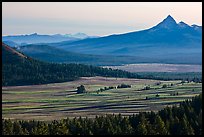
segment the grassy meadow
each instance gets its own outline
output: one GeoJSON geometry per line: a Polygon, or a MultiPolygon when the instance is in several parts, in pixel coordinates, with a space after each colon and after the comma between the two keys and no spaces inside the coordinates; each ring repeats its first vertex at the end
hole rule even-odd
{"type": "Polygon", "coordinates": [[[178,80],[174,81],[165,81],[142,79],[115,78],[97,77],[82,77],[80,80],[69,82],[50,84],[41,85],[25,86],[20,86],[2,87],[2,117],[5,118],[24,120],[33,120],[33,119],[46,121],[55,120],[61,119],[67,117],[73,118],[74,117],[94,117],[97,115],[110,114],[114,113],[116,114],[120,113],[125,116],[126,115],[130,115],[143,111],[157,111],[168,105],[169,106],[190,98],[202,92],[202,83],[182,83],[178,80]],[[126,88],[114,89],[106,90],[102,92],[96,92],[98,89],[111,86],[115,87],[116,86],[122,84],[122,83],[131,85],[131,88],[126,88]],[[84,85],[88,93],[80,94],[76,94],[76,88],[80,85],[84,85]],[[150,86],[151,90],[141,90],[146,86],[150,86]],[[165,84],[168,86],[165,88],[161,88],[165,84]],[[178,95],[173,95],[174,93],[178,93],[178,95]],[[156,84],[160,81],[160,85],[156,84]],[[160,96],[156,97],[157,93],[160,96]]]}

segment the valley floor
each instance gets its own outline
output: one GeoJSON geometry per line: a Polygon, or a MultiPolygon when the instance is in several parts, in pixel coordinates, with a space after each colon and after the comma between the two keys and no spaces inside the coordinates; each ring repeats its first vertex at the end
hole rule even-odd
{"type": "Polygon", "coordinates": [[[118,66],[103,66],[106,68],[119,69],[124,70],[130,72],[202,72],[202,65],[195,65],[179,64],[165,64],[153,63],[149,63],[145,64],[142,63],[138,64],[130,64],[118,66]]]}
{"type": "Polygon", "coordinates": [[[202,83],[187,83],[181,84],[181,81],[163,81],[143,79],[114,78],[96,77],[82,77],[80,80],[69,82],[50,84],[42,85],[24,86],[20,86],[2,87],[2,118],[5,118],[31,120],[35,119],[48,121],[61,119],[67,117],[94,117],[97,115],[110,114],[114,113],[116,114],[120,113],[123,115],[132,115],[133,113],[137,113],[141,111],[157,111],[168,105],[177,104],[185,99],[189,99],[193,96],[197,95],[202,92],[202,83]],[[97,93],[96,91],[101,88],[112,86],[117,86],[123,83],[133,86],[130,88],[112,89],[97,93]],[[76,94],[76,88],[80,85],[84,85],[88,93],[80,94],[76,94]],[[151,89],[149,90],[142,90],[146,85],[150,85],[151,89]],[[166,89],[161,87],[165,84],[169,86],[166,89]],[[161,82],[161,85],[157,85],[158,82],[161,82]],[[173,95],[174,93],[178,93],[178,95],[173,95]],[[155,97],[158,93],[159,97],[155,97]]]}

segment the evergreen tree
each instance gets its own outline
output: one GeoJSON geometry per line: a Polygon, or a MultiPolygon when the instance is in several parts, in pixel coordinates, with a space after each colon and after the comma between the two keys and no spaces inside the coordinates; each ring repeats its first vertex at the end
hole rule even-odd
{"type": "Polygon", "coordinates": [[[139,123],[137,127],[137,129],[136,134],[141,135],[147,135],[148,134],[147,127],[148,122],[144,115],[142,113],[140,116],[139,123]]]}
{"type": "Polygon", "coordinates": [[[69,132],[65,124],[60,122],[61,123],[55,122],[53,123],[51,123],[51,127],[50,134],[53,135],[68,135],[69,132]]]}
{"type": "Polygon", "coordinates": [[[141,121],[137,127],[137,132],[135,132],[139,135],[147,135],[148,132],[146,127],[145,123],[141,121]]]}
{"type": "Polygon", "coordinates": [[[194,131],[190,125],[185,114],[184,115],[181,121],[180,126],[180,135],[194,135],[194,131]]]}
{"type": "Polygon", "coordinates": [[[171,123],[171,128],[170,126],[171,130],[171,134],[174,135],[178,135],[178,134],[180,131],[179,132],[180,128],[179,130],[180,124],[179,126],[180,121],[179,121],[178,117],[175,117],[173,121],[171,123]]]}
{"type": "Polygon", "coordinates": [[[165,124],[159,115],[156,115],[155,121],[153,127],[154,125],[154,131],[155,131],[157,135],[168,135],[168,132],[165,126],[165,124]]]}
{"type": "Polygon", "coordinates": [[[17,121],[16,120],[13,124],[13,134],[16,135],[22,135],[23,133],[23,129],[21,127],[20,123],[17,121]]]}
{"type": "Polygon", "coordinates": [[[3,125],[2,123],[3,129],[3,130],[2,134],[5,135],[13,135],[13,125],[10,119],[6,120],[3,120],[3,125]]]}
{"type": "Polygon", "coordinates": [[[126,117],[124,117],[121,123],[122,130],[124,135],[131,135],[133,131],[133,129],[130,124],[129,119],[126,117]]]}

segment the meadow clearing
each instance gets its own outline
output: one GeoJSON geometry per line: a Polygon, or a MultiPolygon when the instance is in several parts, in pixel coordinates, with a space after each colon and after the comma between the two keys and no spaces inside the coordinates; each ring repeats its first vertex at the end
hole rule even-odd
{"type": "Polygon", "coordinates": [[[44,121],[57,120],[68,117],[70,118],[77,117],[89,117],[91,118],[97,115],[113,114],[121,114],[125,116],[135,114],[139,112],[146,111],[157,111],[168,105],[169,106],[176,104],[186,99],[190,99],[194,96],[202,92],[202,83],[197,83],[191,82],[182,84],[180,80],[170,81],[165,81],[145,79],[112,78],[100,77],[83,77],[78,80],[69,82],[59,83],[40,85],[24,86],[20,86],[2,87],[2,118],[6,118],[22,120],[42,120],[44,121]],[[123,83],[131,85],[131,88],[110,89],[102,92],[96,92],[98,89],[111,86],[115,87],[123,83]],[[88,93],[78,94],[76,92],[77,86],[84,85],[88,93]],[[150,86],[151,90],[141,90],[146,86],[150,86]],[[168,86],[165,88],[161,88],[165,84],[168,86]],[[178,93],[178,95],[173,95],[174,93],[178,93]],[[158,93],[159,97],[155,97],[158,93]],[[160,84],[158,85],[158,81],[160,84]]]}

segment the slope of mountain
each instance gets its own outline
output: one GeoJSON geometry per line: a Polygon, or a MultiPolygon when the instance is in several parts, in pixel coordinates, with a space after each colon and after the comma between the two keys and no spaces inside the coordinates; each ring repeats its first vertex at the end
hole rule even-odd
{"type": "Polygon", "coordinates": [[[121,65],[125,64],[142,63],[147,62],[145,63],[155,62],[159,62],[159,60],[157,60],[150,58],[145,58],[134,56],[113,56],[109,55],[107,56],[99,55],[95,55],[83,54],[65,51],[61,49],[54,47],[46,45],[40,45],[42,44],[37,45],[35,44],[31,44],[33,45],[29,45],[18,47],[17,51],[18,50],[23,53],[30,56],[30,57],[44,61],[50,62],[63,63],[76,63],[94,65],[99,65],[97,66],[106,65],[121,65]]]}
{"type": "MultiPolygon", "coordinates": [[[[19,57],[23,58],[27,58],[25,55],[19,52],[14,49],[3,43],[2,44],[3,50],[9,51],[5,53],[7,53],[11,52],[9,53],[14,54],[18,56],[19,57]]],[[[6,56],[2,56],[4,57],[6,56]]],[[[5,59],[6,59],[7,58],[5,58],[5,59]]]]}
{"type": "Polygon", "coordinates": [[[42,84],[60,82],[75,80],[83,76],[107,76],[128,77],[138,77],[136,76],[138,75],[127,72],[120,70],[105,69],[105,68],[91,66],[78,64],[64,64],[48,63],[39,61],[31,58],[19,52],[14,49],[3,43],[2,44],[2,86],[12,86],[27,85],[42,84]]]}
{"type": "Polygon", "coordinates": [[[106,36],[106,37],[95,38],[91,38],[72,42],[66,43],[57,44],[57,47],[61,48],[65,50],[75,52],[87,54],[110,55],[124,55],[133,56],[148,57],[166,61],[166,60],[170,60],[172,63],[174,59],[181,63],[187,63],[191,63],[200,64],[202,61],[201,55],[202,51],[202,27],[195,25],[190,26],[183,22],[177,23],[170,15],[157,25],[149,29],[123,34],[106,36]],[[185,60],[182,59],[185,58],[185,60]]]}
{"type": "MultiPolygon", "coordinates": [[[[27,35],[23,35],[9,36],[3,36],[2,39],[4,41],[11,41],[16,43],[20,45],[32,44],[41,43],[50,43],[66,41],[74,41],[83,39],[88,38],[92,38],[87,35],[83,33],[77,33],[72,35],[72,34],[63,35],[59,34],[51,35],[40,35],[36,33],[32,33],[34,34],[27,35]]],[[[10,44],[9,42],[8,44],[10,44]]]]}
{"type": "Polygon", "coordinates": [[[2,41],[7,45],[8,45],[12,47],[17,47],[21,45],[19,44],[18,44],[12,41],[2,41]]]}

